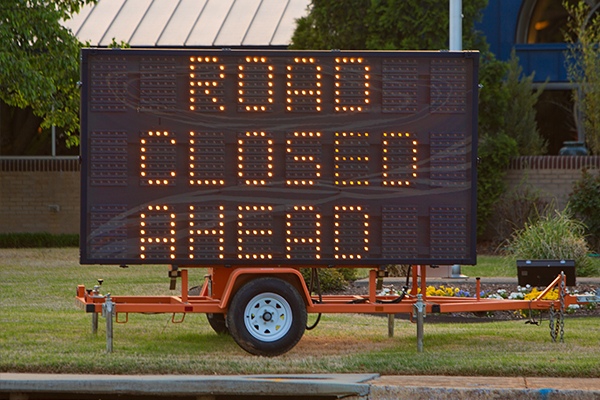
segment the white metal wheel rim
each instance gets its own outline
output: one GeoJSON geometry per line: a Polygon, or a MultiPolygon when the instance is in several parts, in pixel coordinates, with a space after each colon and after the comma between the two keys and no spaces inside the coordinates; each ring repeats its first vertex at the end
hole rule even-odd
{"type": "Polygon", "coordinates": [[[280,339],[288,333],[293,321],[292,311],[288,302],[280,295],[273,293],[261,293],[250,300],[247,305],[244,312],[244,320],[246,328],[252,337],[264,342],[272,342],[280,339]]]}

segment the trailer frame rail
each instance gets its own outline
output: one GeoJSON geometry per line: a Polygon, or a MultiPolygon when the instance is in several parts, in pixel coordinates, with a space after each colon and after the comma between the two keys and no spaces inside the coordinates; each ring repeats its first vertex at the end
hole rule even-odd
{"type": "MultiPolygon", "coordinates": [[[[426,296],[426,269],[421,266],[413,266],[412,271],[413,284],[411,290],[400,295],[377,295],[376,290],[379,269],[374,268],[369,271],[369,295],[307,295],[309,291],[304,280],[298,280],[302,286],[307,313],[361,313],[394,315],[400,313],[411,314],[411,321],[421,325],[426,313],[444,313],[522,310],[543,310],[558,311],[563,310],[570,305],[600,302],[600,293],[593,295],[571,295],[566,292],[564,272],[556,277],[535,299],[529,300],[496,299],[479,297],[479,277],[477,281],[477,297],[460,297],[426,296]],[[561,292],[558,300],[544,300],[545,296],[556,287],[561,292]]],[[[88,291],[84,285],[77,286],[76,304],[88,313],[93,313],[92,322],[92,332],[97,333],[97,314],[101,313],[107,320],[107,351],[112,353],[112,320],[114,316],[116,323],[128,323],[130,313],[173,313],[172,323],[183,323],[186,313],[201,313],[226,314],[229,306],[229,295],[239,278],[250,273],[253,276],[291,274],[301,276],[297,270],[289,268],[273,269],[239,268],[232,271],[221,298],[209,296],[210,275],[206,276],[200,295],[191,297],[188,293],[188,269],[180,269],[177,274],[181,279],[181,294],[177,296],[115,296],[99,294],[99,285],[88,291]],[[119,320],[119,314],[125,314],[125,320],[119,320]],[[182,315],[180,319],[176,320],[178,314],[182,315]]],[[[418,326],[418,349],[422,352],[422,326],[418,326]]],[[[389,324],[393,324],[393,319],[389,318],[389,324]]],[[[393,325],[388,330],[393,333],[393,325]]]]}

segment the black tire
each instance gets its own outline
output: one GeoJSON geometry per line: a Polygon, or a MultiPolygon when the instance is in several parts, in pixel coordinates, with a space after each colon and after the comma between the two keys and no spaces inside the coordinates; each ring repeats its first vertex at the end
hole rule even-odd
{"type": "Polygon", "coordinates": [[[226,324],[225,318],[225,314],[217,313],[207,313],[206,316],[209,323],[213,330],[218,334],[230,334],[226,324]]]}
{"type": "Polygon", "coordinates": [[[297,290],[290,283],[278,278],[266,277],[256,279],[247,283],[239,289],[231,301],[226,318],[230,334],[240,347],[251,354],[271,357],[285,353],[293,348],[302,337],[306,327],[307,319],[307,312],[303,299],[297,290]]]}

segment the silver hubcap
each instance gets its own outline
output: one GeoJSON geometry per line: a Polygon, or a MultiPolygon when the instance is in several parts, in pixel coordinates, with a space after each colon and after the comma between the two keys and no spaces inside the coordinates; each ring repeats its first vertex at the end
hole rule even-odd
{"type": "Polygon", "coordinates": [[[263,293],[252,298],[245,308],[244,315],[245,326],[250,334],[255,338],[261,341],[268,342],[273,342],[283,337],[289,330],[293,320],[291,308],[287,301],[279,295],[274,293],[263,293]]]}

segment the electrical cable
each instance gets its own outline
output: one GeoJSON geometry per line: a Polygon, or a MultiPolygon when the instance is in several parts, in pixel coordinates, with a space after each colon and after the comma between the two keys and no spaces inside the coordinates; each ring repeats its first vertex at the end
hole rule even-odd
{"type": "MultiPolygon", "coordinates": [[[[318,294],[319,298],[318,303],[322,303],[322,296],[319,277],[318,270],[315,268],[311,268],[311,273],[310,286],[309,293],[312,293],[313,287],[314,282],[316,281],[318,294]]],[[[311,330],[315,328],[318,324],[320,321],[321,317],[321,313],[319,313],[317,318],[313,325],[309,326],[306,326],[306,330],[311,330]]]]}
{"type": "Polygon", "coordinates": [[[531,308],[532,300],[530,300],[529,303],[529,320],[525,322],[525,324],[540,325],[540,322],[536,321],[535,322],[535,318],[533,318],[532,307],[531,308]]]}
{"type": "Polygon", "coordinates": [[[407,294],[406,289],[407,291],[407,286],[404,286],[402,289],[402,293],[396,299],[388,301],[382,300],[376,300],[376,303],[383,304],[397,304],[401,302],[407,294]]]}

